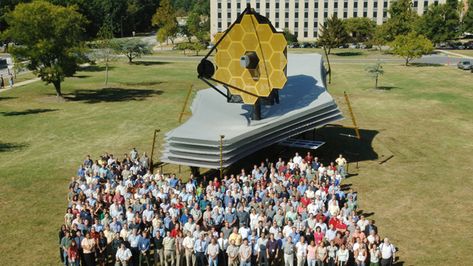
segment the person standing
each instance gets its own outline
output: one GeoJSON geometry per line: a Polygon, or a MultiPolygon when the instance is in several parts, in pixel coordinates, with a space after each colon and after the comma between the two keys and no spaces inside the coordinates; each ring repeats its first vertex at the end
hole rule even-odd
{"type": "Polygon", "coordinates": [[[390,243],[388,238],[384,238],[384,242],[380,244],[379,248],[381,252],[381,265],[384,266],[391,266],[395,261],[395,254],[396,250],[393,244],[390,243]]]}
{"type": "Polygon", "coordinates": [[[292,237],[290,236],[289,235],[286,242],[283,246],[284,258],[284,265],[287,266],[293,266],[294,264],[294,253],[295,247],[292,241],[292,237]]]}
{"type": "Polygon", "coordinates": [[[268,265],[271,266],[276,265],[276,258],[278,257],[279,251],[278,242],[275,240],[274,235],[273,233],[270,234],[270,238],[268,241],[266,245],[266,250],[268,261],[268,265]]]}
{"type": "Polygon", "coordinates": [[[154,263],[157,264],[158,262],[158,257],[159,259],[159,265],[163,266],[164,264],[164,257],[163,236],[161,236],[161,232],[158,230],[155,231],[154,244],[154,263]]]}
{"type": "Polygon", "coordinates": [[[311,239],[310,244],[307,249],[307,256],[308,266],[316,266],[316,250],[317,246],[315,245],[315,241],[311,239]]]}
{"type": "Polygon", "coordinates": [[[67,251],[69,266],[79,266],[80,264],[80,259],[79,255],[78,246],[75,240],[72,240],[70,245],[67,251]]]}
{"type": "Polygon", "coordinates": [[[337,251],[336,260],[338,264],[338,266],[346,266],[348,262],[349,258],[349,252],[346,248],[345,244],[343,244],[339,247],[341,248],[337,251]]]}
{"type": "Polygon", "coordinates": [[[128,236],[128,241],[130,245],[130,250],[132,254],[132,258],[131,261],[133,265],[137,265],[138,264],[139,252],[138,243],[140,239],[140,237],[137,232],[137,228],[134,228],[132,232],[133,233],[128,236]]]}
{"type": "Polygon", "coordinates": [[[176,245],[176,250],[175,254],[176,262],[176,266],[179,266],[184,265],[183,263],[185,251],[183,244],[183,232],[181,231],[179,231],[175,239],[176,245]]]}
{"type": "Polygon", "coordinates": [[[9,77],[9,87],[12,88],[13,88],[14,83],[14,79],[12,74],[10,72],[9,77]]]}
{"type": "Polygon", "coordinates": [[[171,232],[169,231],[167,231],[167,235],[166,236],[163,240],[164,254],[164,262],[166,266],[171,265],[172,265],[176,262],[175,261],[176,243],[175,238],[171,237],[171,232]]]}
{"type": "Polygon", "coordinates": [[[338,249],[333,239],[331,242],[330,240],[330,244],[327,248],[328,256],[328,266],[335,266],[336,258],[336,254],[338,249]]]}
{"type": "Polygon", "coordinates": [[[147,231],[144,231],[139,239],[138,243],[139,253],[139,264],[140,266],[144,264],[144,261],[146,261],[146,265],[150,266],[149,257],[150,241],[148,237],[147,236],[147,231]]]}
{"type": "Polygon", "coordinates": [[[304,266],[306,261],[307,251],[307,244],[305,241],[305,239],[303,235],[302,237],[301,235],[300,240],[296,245],[296,249],[297,253],[296,252],[297,262],[297,266],[304,266]]]}
{"type": "Polygon", "coordinates": [[[381,253],[376,244],[377,243],[373,243],[371,246],[369,254],[370,254],[370,266],[379,266],[379,262],[381,255],[381,253]]]}
{"type": "Polygon", "coordinates": [[[243,238],[243,244],[240,246],[239,250],[240,262],[240,266],[251,266],[251,262],[252,248],[249,244],[248,246],[248,240],[246,237],[244,240],[243,238]]]}
{"type": "Polygon", "coordinates": [[[320,242],[318,248],[317,246],[316,258],[316,262],[317,266],[324,266],[327,260],[327,249],[325,246],[324,241],[320,242]]]}
{"type": "Polygon", "coordinates": [[[60,246],[61,246],[63,252],[63,256],[64,260],[63,262],[65,266],[67,266],[69,265],[68,258],[68,250],[71,245],[72,240],[71,240],[69,231],[65,231],[65,235],[64,236],[61,240],[60,246]]]}
{"type": "Polygon", "coordinates": [[[4,89],[5,87],[5,81],[2,73],[0,76],[0,89],[4,89]]]}
{"type": "Polygon", "coordinates": [[[202,232],[199,237],[200,238],[196,240],[194,244],[194,251],[196,255],[196,266],[205,266],[205,253],[207,244],[204,238],[204,234],[202,232]]]}
{"type": "Polygon", "coordinates": [[[196,259],[194,253],[194,246],[195,242],[191,232],[189,231],[187,231],[187,235],[184,239],[183,242],[183,246],[185,250],[186,266],[195,266],[196,264],[196,259]]]}
{"type": "Polygon", "coordinates": [[[217,242],[219,246],[219,261],[221,262],[222,266],[227,266],[228,260],[227,256],[226,251],[228,244],[228,240],[224,238],[224,233],[222,232],[220,232],[220,236],[217,242]]]}
{"type": "Polygon", "coordinates": [[[116,261],[115,266],[128,266],[131,258],[132,256],[130,249],[126,248],[126,246],[124,242],[123,241],[120,245],[120,247],[117,251],[116,255],[115,256],[116,261]]]}
{"type": "Polygon", "coordinates": [[[341,178],[345,178],[346,174],[346,168],[347,160],[341,155],[343,154],[339,154],[339,157],[334,161],[337,163],[338,173],[343,177],[341,178]]]}
{"type": "Polygon", "coordinates": [[[230,245],[227,248],[228,262],[228,266],[238,266],[238,261],[239,249],[235,244],[235,240],[231,239],[233,240],[229,240],[230,245]]]}
{"type": "Polygon", "coordinates": [[[257,244],[259,249],[259,253],[257,257],[257,259],[259,263],[259,265],[264,265],[266,266],[268,263],[267,250],[267,246],[268,240],[266,237],[265,231],[262,231],[261,233],[261,237],[258,239],[257,244]]]}
{"type": "Polygon", "coordinates": [[[216,266],[218,265],[218,261],[219,247],[215,238],[213,237],[212,236],[210,244],[208,245],[206,255],[207,253],[208,258],[209,266],[216,266]]]}
{"type": "Polygon", "coordinates": [[[96,243],[94,239],[91,236],[90,232],[87,232],[84,239],[82,240],[81,245],[83,250],[85,266],[95,266],[95,247],[96,243]]]}

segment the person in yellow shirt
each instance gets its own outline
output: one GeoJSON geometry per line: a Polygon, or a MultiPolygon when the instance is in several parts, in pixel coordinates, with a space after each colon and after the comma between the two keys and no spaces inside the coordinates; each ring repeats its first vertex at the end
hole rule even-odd
{"type": "Polygon", "coordinates": [[[240,246],[242,241],[242,236],[238,233],[238,229],[235,227],[234,227],[232,232],[229,237],[229,242],[231,242],[233,240],[236,246],[240,246]]]}

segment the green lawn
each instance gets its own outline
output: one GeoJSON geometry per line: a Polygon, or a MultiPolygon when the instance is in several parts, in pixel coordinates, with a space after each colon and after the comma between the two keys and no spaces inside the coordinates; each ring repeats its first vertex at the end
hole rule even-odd
{"type": "MultiPolygon", "coordinates": [[[[86,154],[96,157],[106,151],[120,155],[136,146],[140,152],[150,150],[152,133],[156,127],[162,130],[160,136],[178,125],[177,119],[188,88],[192,83],[197,88],[205,87],[196,77],[195,69],[197,62],[153,63],[130,65],[117,61],[111,70],[109,87],[103,85],[104,73],[102,67],[91,67],[66,80],[63,87],[67,102],[57,102],[53,88],[38,82],[0,94],[0,212],[0,260],[2,265],[58,265],[57,231],[62,223],[66,204],[67,184],[86,154]]],[[[473,93],[471,89],[471,74],[451,67],[406,67],[395,64],[385,64],[385,74],[380,81],[383,90],[372,90],[373,81],[366,75],[364,64],[333,64],[333,84],[329,85],[329,90],[348,116],[343,99],[343,91],[348,91],[360,128],[379,132],[371,143],[379,157],[393,155],[392,160],[380,165],[378,160],[360,162],[359,175],[347,180],[360,194],[360,208],[373,213],[382,235],[390,237],[399,248],[400,259],[407,265],[466,265],[473,260],[471,234],[466,227],[472,207],[470,198],[473,182],[470,175],[473,158],[470,153],[473,145],[470,139],[473,134],[473,93]]],[[[351,124],[347,118],[343,123],[351,124]]]]}
{"type": "Polygon", "coordinates": [[[473,57],[473,50],[448,50],[455,53],[460,54],[471,57],[473,57]]]}

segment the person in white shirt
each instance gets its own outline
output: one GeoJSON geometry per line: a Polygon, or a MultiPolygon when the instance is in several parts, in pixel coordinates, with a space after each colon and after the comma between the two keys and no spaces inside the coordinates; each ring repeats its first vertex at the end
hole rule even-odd
{"type": "Polygon", "coordinates": [[[183,242],[183,246],[185,250],[186,265],[195,265],[196,261],[194,253],[194,248],[195,240],[192,236],[192,233],[189,231],[187,231],[187,236],[184,238],[183,242]]]}
{"type": "Polygon", "coordinates": [[[126,248],[125,243],[121,242],[120,247],[117,251],[116,256],[116,261],[115,266],[127,266],[132,256],[130,249],[126,248]]]}
{"type": "Polygon", "coordinates": [[[303,235],[302,237],[301,235],[300,240],[296,245],[296,252],[297,262],[297,266],[304,266],[306,261],[307,251],[307,244],[305,241],[305,239],[303,235]]]}
{"type": "Polygon", "coordinates": [[[345,244],[342,244],[340,248],[337,252],[336,257],[337,262],[338,260],[338,265],[341,266],[346,266],[349,259],[349,252],[346,248],[345,244]]]}
{"type": "Polygon", "coordinates": [[[294,157],[293,158],[293,163],[300,165],[302,162],[302,157],[296,152],[294,157]]]}
{"type": "Polygon", "coordinates": [[[207,253],[208,257],[209,266],[217,266],[218,264],[219,247],[217,243],[215,238],[211,238],[211,243],[207,246],[207,250],[206,255],[207,253]]]}
{"type": "Polygon", "coordinates": [[[251,232],[250,227],[249,229],[245,223],[238,231],[239,234],[241,235],[242,239],[248,238],[248,237],[251,232]]]}
{"type": "Polygon", "coordinates": [[[381,265],[384,266],[391,266],[395,261],[395,254],[396,250],[393,244],[390,243],[388,238],[385,238],[383,243],[380,244],[379,248],[381,252],[381,265]]]}

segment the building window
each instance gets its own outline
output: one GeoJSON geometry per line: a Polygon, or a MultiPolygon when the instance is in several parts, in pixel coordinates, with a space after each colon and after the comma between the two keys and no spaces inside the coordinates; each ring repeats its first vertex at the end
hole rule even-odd
{"type": "Polygon", "coordinates": [[[383,18],[386,18],[387,16],[387,12],[383,12],[383,18]]]}
{"type": "Polygon", "coordinates": [[[227,22],[227,28],[230,27],[231,23],[229,22],[227,22]]]}
{"type": "Polygon", "coordinates": [[[358,17],[358,16],[357,12],[354,12],[353,17],[356,17],[354,18],[358,17]]]}
{"type": "Polygon", "coordinates": [[[222,17],[220,11],[218,14],[218,18],[221,18],[222,17]]]}
{"type": "Polygon", "coordinates": [[[358,2],[354,2],[354,8],[358,8],[358,2]]]}
{"type": "Polygon", "coordinates": [[[304,32],[304,37],[307,38],[308,36],[308,32],[304,32]]]}
{"type": "Polygon", "coordinates": [[[304,12],[304,18],[308,18],[308,12],[304,12]]]}
{"type": "Polygon", "coordinates": [[[276,3],[275,8],[278,9],[279,9],[279,3],[276,3]]]}
{"type": "Polygon", "coordinates": [[[227,13],[227,18],[230,19],[231,17],[231,13],[227,13]]]}
{"type": "Polygon", "coordinates": [[[294,26],[297,30],[298,26],[298,22],[295,22],[294,25],[294,26]]]}
{"type": "Polygon", "coordinates": [[[289,26],[288,22],[286,20],[285,24],[285,28],[288,28],[289,26]]]}
{"type": "Polygon", "coordinates": [[[328,8],[328,2],[325,2],[324,4],[324,8],[328,8]]]}
{"type": "Polygon", "coordinates": [[[256,8],[259,9],[260,7],[260,3],[258,3],[260,2],[256,3],[256,8]]]}
{"type": "Polygon", "coordinates": [[[266,12],[266,17],[269,18],[269,12],[266,12]]]}
{"type": "Polygon", "coordinates": [[[367,17],[367,12],[363,12],[363,17],[367,17]]]}
{"type": "Polygon", "coordinates": [[[231,2],[228,2],[227,5],[227,9],[231,9],[231,2]]]}
{"type": "Polygon", "coordinates": [[[344,8],[348,8],[348,2],[344,2],[344,8]]]}
{"type": "Polygon", "coordinates": [[[299,15],[299,13],[297,11],[295,14],[295,18],[297,19],[299,15]]]}
{"type": "Polygon", "coordinates": [[[266,9],[269,9],[270,7],[270,5],[268,1],[266,4],[266,9]]]}
{"type": "Polygon", "coordinates": [[[428,1],[424,1],[424,8],[425,10],[428,6],[428,1]]]}
{"type": "Polygon", "coordinates": [[[338,13],[336,12],[334,12],[333,15],[333,17],[338,17],[338,13]]]}
{"type": "Polygon", "coordinates": [[[324,12],[324,18],[327,18],[328,17],[328,13],[326,12],[324,12]]]}
{"type": "Polygon", "coordinates": [[[221,29],[222,27],[222,23],[220,22],[218,22],[218,28],[221,29]]]}
{"type": "Polygon", "coordinates": [[[377,12],[375,10],[373,13],[373,18],[376,18],[377,16],[377,12]]]}
{"type": "Polygon", "coordinates": [[[305,2],[304,7],[306,9],[310,8],[309,7],[309,3],[307,2],[305,2]]]}
{"type": "Polygon", "coordinates": [[[347,18],[347,12],[344,12],[343,14],[343,18],[347,18]]]}
{"type": "Polygon", "coordinates": [[[378,2],[374,2],[373,5],[374,3],[374,8],[377,8],[378,6],[378,2]]]}
{"type": "Polygon", "coordinates": [[[289,13],[287,12],[285,12],[285,18],[289,18],[289,13]]]}
{"type": "Polygon", "coordinates": [[[368,4],[368,2],[364,2],[363,5],[364,8],[367,8],[368,4]]]}
{"type": "Polygon", "coordinates": [[[240,9],[241,8],[241,4],[239,3],[237,3],[237,9],[240,9]]]}
{"type": "Polygon", "coordinates": [[[289,9],[289,3],[287,1],[285,4],[285,8],[288,9],[289,9]]]}
{"type": "Polygon", "coordinates": [[[279,28],[279,22],[276,22],[275,25],[276,28],[279,28]]]}
{"type": "Polygon", "coordinates": [[[308,26],[308,22],[304,22],[304,28],[307,28],[308,26]]]}
{"type": "Polygon", "coordinates": [[[338,2],[334,2],[334,8],[338,8],[338,2]]]}
{"type": "Polygon", "coordinates": [[[295,36],[298,36],[298,32],[296,30],[294,33],[295,36]]]}
{"type": "Polygon", "coordinates": [[[318,8],[318,2],[315,2],[314,4],[314,8],[318,8]]]}
{"type": "Polygon", "coordinates": [[[221,9],[222,6],[221,3],[218,3],[217,5],[218,9],[221,9]]]}
{"type": "Polygon", "coordinates": [[[275,15],[276,18],[279,18],[279,12],[276,12],[275,15]]]}
{"type": "Polygon", "coordinates": [[[299,7],[299,3],[297,1],[295,4],[295,9],[298,9],[299,7]]]}
{"type": "Polygon", "coordinates": [[[414,7],[418,7],[418,1],[414,1],[413,5],[414,7]]]}
{"type": "Polygon", "coordinates": [[[386,1],[384,2],[383,3],[383,8],[387,8],[388,6],[388,2],[386,1]]]}
{"type": "Polygon", "coordinates": [[[318,17],[318,13],[316,11],[314,14],[314,18],[317,18],[318,17]]]}
{"type": "Polygon", "coordinates": [[[314,31],[314,37],[317,37],[318,36],[318,32],[316,31],[314,31]]]}

